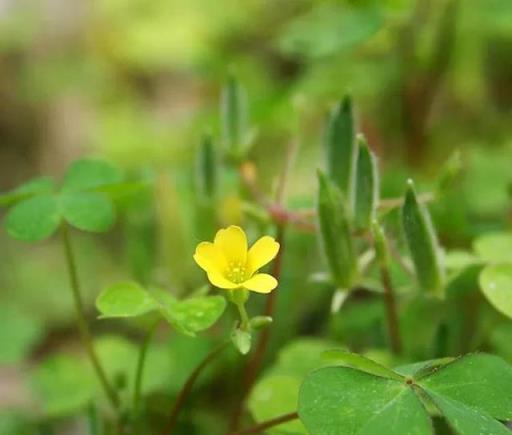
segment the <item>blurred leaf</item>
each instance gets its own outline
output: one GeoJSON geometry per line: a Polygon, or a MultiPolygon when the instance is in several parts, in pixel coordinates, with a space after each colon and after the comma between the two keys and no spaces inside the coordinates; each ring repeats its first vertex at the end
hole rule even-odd
{"type": "Polygon", "coordinates": [[[357,271],[357,261],[352,242],[352,237],[346,211],[342,199],[342,195],[333,183],[323,174],[319,171],[318,176],[319,183],[318,200],[318,215],[322,245],[332,277],[335,282],[340,288],[349,290],[355,283],[357,271]]]}
{"type": "Polygon", "coordinates": [[[37,318],[29,315],[13,305],[2,303],[0,306],[0,319],[2,319],[2,328],[0,328],[0,364],[12,364],[21,363],[29,354],[33,347],[41,337],[43,330],[43,326],[37,318]]]}
{"type": "Polygon", "coordinates": [[[27,418],[23,416],[21,412],[12,411],[6,410],[2,410],[0,413],[0,435],[34,435],[35,428],[29,423],[27,418]]]}
{"type": "Polygon", "coordinates": [[[85,362],[75,357],[63,354],[57,354],[51,356],[39,364],[31,376],[33,385],[37,396],[46,415],[53,417],[63,416],[71,414],[85,408],[93,397],[95,389],[95,380],[92,373],[89,369],[85,362]]]}
{"type": "Polygon", "coordinates": [[[505,232],[486,234],[474,240],[473,244],[473,248],[476,254],[484,261],[492,263],[499,263],[512,262],[512,234],[505,232]]]}
{"type": "Polygon", "coordinates": [[[230,77],[223,89],[221,103],[221,108],[223,135],[224,144],[229,154],[235,158],[239,158],[243,156],[245,146],[247,141],[248,129],[247,96],[245,91],[239,81],[235,77],[230,77]]]}
{"type": "Polygon", "coordinates": [[[5,224],[8,234],[12,237],[16,239],[29,242],[42,240],[51,236],[57,229],[61,222],[61,216],[57,200],[54,196],[48,195],[40,195],[20,202],[10,209],[6,217],[5,224]]]}
{"type": "Polygon", "coordinates": [[[62,186],[62,191],[66,193],[94,189],[103,186],[122,182],[123,177],[119,169],[106,161],[90,159],[82,159],[71,164],[65,175],[62,186]]]}
{"type": "Polygon", "coordinates": [[[404,204],[402,208],[402,223],[409,250],[413,260],[419,284],[423,291],[430,293],[440,298],[444,297],[444,275],[440,257],[440,250],[428,210],[421,204],[419,204],[416,195],[412,182],[410,181],[405,197],[404,204]]]}
{"type": "Polygon", "coordinates": [[[138,316],[157,309],[157,304],[153,298],[149,295],[147,291],[134,282],[122,282],[114,285],[104,290],[99,296],[96,301],[96,306],[100,312],[102,318],[115,317],[129,317],[138,316]]]}
{"type": "Polygon", "coordinates": [[[377,8],[367,7],[350,7],[337,4],[321,4],[290,22],[285,28],[279,41],[279,46],[282,51],[288,54],[297,54],[307,57],[314,58],[334,55],[353,48],[359,44],[363,43],[376,33],[383,23],[377,8]]]}
{"type": "Polygon", "coordinates": [[[355,190],[355,205],[354,210],[355,214],[354,218],[356,228],[361,229],[368,229],[374,219],[379,196],[379,186],[378,173],[375,155],[371,151],[363,136],[358,138],[358,151],[356,167],[355,190]]]}
{"type": "Polygon", "coordinates": [[[243,355],[248,354],[251,348],[252,339],[251,332],[247,331],[236,328],[232,332],[231,339],[236,349],[243,355]]]}
{"type": "Polygon", "coordinates": [[[0,195],[0,206],[10,206],[20,201],[29,197],[41,194],[51,194],[55,188],[55,184],[52,177],[39,177],[22,184],[12,191],[0,195]]]}
{"type": "Polygon", "coordinates": [[[453,270],[457,271],[465,268],[479,263],[479,259],[471,253],[461,250],[454,250],[452,251],[448,251],[445,255],[444,261],[445,265],[448,270],[453,270]]]}
{"type": "Polygon", "coordinates": [[[434,401],[440,398],[451,407],[449,402],[454,401],[450,404],[457,407],[467,407],[501,420],[510,420],[512,416],[512,398],[508,392],[512,390],[512,367],[499,357],[486,354],[468,354],[442,367],[427,377],[420,380],[418,384],[433,396],[434,401]]]}
{"type": "Polygon", "coordinates": [[[197,162],[197,185],[200,196],[207,198],[214,198],[217,192],[218,166],[218,158],[215,145],[211,136],[212,135],[205,135],[202,140],[198,151],[197,162]]]}
{"type": "Polygon", "coordinates": [[[329,178],[340,190],[345,201],[345,206],[352,211],[352,204],[357,154],[357,148],[355,140],[355,125],[351,96],[345,96],[343,100],[335,107],[331,114],[327,128],[325,141],[326,151],[327,174],[329,178]]]}
{"type": "Polygon", "coordinates": [[[512,319],[512,264],[502,264],[500,265],[493,265],[485,267],[479,277],[480,286],[487,299],[497,310],[512,319]]]}
{"type": "Polygon", "coordinates": [[[392,428],[392,434],[409,434],[414,427],[414,433],[420,435],[426,435],[434,433],[428,415],[413,389],[405,383],[368,374],[354,369],[342,367],[329,367],[314,371],[307,375],[302,385],[300,392],[298,409],[300,418],[308,430],[316,435],[333,434],[341,435],[348,434],[354,434],[369,435],[381,432],[385,428],[392,428]]]}
{"type": "Polygon", "coordinates": [[[339,349],[325,351],[322,355],[327,362],[337,363],[336,365],[351,367],[370,374],[400,381],[404,378],[394,371],[366,357],[359,354],[339,349]]]}
{"type": "Polygon", "coordinates": [[[115,220],[115,211],[113,205],[108,198],[102,194],[93,192],[76,192],[78,193],[60,195],[59,202],[63,217],[73,226],[83,231],[98,232],[104,232],[111,228],[115,220]]]}
{"type": "Polygon", "coordinates": [[[195,297],[183,300],[176,300],[170,293],[160,290],[154,290],[150,293],[158,304],[160,312],[169,323],[179,331],[187,335],[195,336],[195,333],[209,328],[216,322],[225,310],[226,302],[222,296],[211,296],[195,297]]]}

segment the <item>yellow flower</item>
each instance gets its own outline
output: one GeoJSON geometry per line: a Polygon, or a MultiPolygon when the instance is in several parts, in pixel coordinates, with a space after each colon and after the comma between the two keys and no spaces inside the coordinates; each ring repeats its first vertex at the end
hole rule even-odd
{"type": "Polygon", "coordinates": [[[265,236],[256,241],[249,250],[245,233],[239,226],[231,226],[217,232],[213,243],[207,242],[202,242],[197,246],[194,256],[196,262],[207,274],[209,280],[214,286],[225,289],[234,289],[243,288],[260,293],[268,293],[278,286],[277,280],[271,275],[263,273],[257,273],[259,269],[274,259],[279,250],[280,246],[271,236],[265,236]]]}

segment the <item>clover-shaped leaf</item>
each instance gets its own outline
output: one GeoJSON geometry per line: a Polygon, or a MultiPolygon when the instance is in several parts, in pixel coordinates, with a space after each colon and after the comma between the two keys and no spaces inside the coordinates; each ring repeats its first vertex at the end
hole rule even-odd
{"type": "Polygon", "coordinates": [[[512,318],[512,264],[488,265],[480,274],[479,281],[482,291],[490,303],[499,311],[510,318],[512,318]]]}
{"type": "Polygon", "coordinates": [[[96,305],[101,314],[101,318],[120,317],[132,317],[142,315],[154,310],[157,308],[157,304],[147,291],[134,282],[120,282],[104,290],[99,296],[96,301],[96,305]]]}
{"type": "Polygon", "coordinates": [[[105,289],[96,300],[96,305],[101,314],[101,318],[116,317],[134,317],[155,311],[159,312],[175,329],[184,334],[191,336],[212,326],[224,312],[226,301],[222,296],[208,296],[194,297],[182,300],[178,300],[168,292],[158,289],[147,290],[133,282],[122,282],[105,289]]]}
{"type": "Polygon", "coordinates": [[[40,177],[27,181],[11,191],[0,195],[0,206],[11,206],[23,200],[39,194],[49,194],[53,192],[55,188],[55,184],[53,178],[44,176],[46,177],[40,177]]]}
{"type": "Polygon", "coordinates": [[[5,225],[8,233],[13,238],[24,241],[37,241],[42,240],[52,235],[59,226],[62,220],[58,202],[54,196],[45,194],[46,195],[35,196],[29,199],[23,200],[10,209],[6,217],[5,225]]]}
{"type": "Polygon", "coordinates": [[[347,367],[328,367],[313,371],[304,379],[299,398],[299,416],[308,430],[316,435],[333,434],[359,434],[370,435],[387,427],[387,433],[399,435],[412,434],[425,435],[434,433],[428,413],[422,402],[426,398],[437,407],[456,433],[463,435],[486,433],[500,435],[509,433],[505,426],[498,421],[512,419],[512,399],[508,393],[512,388],[512,367],[499,357],[483,354],[472,354],[454,360],[446,359],[417,364],[397,369],[398,372],[407,373],[407,377],[393,379],[347,367]]]}
{"type": "Polygon", "coordinates": [[[59,198],[61,213],[68,223],[81,230],[93,232],[103,232],[108,230],[113,224],[115,220],[115,212],[113,204],[107,197],[100,193],[92,192],[79,192],[71,194],[62,194],[59,198]]]}
{"type": "Polygon", "coordinates": [[[123,180],[123,176],[118,168],[107,162],[101,160],[89,159],[82,159],[73,163],[69,168],[65,175],[62,186],[62,192],[77,192],[94,189],[106,185],[119,183],[123,180]]]}

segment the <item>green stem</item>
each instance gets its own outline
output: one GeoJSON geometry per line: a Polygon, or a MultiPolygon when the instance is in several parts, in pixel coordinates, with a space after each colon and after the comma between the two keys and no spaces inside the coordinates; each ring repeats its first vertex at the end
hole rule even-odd
{"type": "Polygon", "coordinates": [[[233,435],[241,435],[259,433],[263,433],[267,429],[298,419],[299,417],[297,412],[293,412],[288,414],[277,417],[270,420],[265,421],[249,428],[230,434],[233,435]]]}
{"type": "Polygon", "coordinates": [[[171,411],[170,417],[164,430],[161,434],[165,435],[171,435],[175,426],[177,419],[182,408],[197,379],[204,369],[222,353],[230,345],[230,341],[225,341],[213,349],[199,364],[190,375],[180,391],[178,395],[171,411]]]}
{"type": "Polygon", "coordinates": [[[97,376],[104,390],[114,409],[118,411],[120,404],[119,397],[108,381],[105,371],[101,365],[94,348],[92,338],[86,318],[85,311],[80,289],[77,269],[70,238],[68,226],[64,222],[61,232],[65,255],[68,268],[71,287],[73,295],[77,321],[77,325],[80,333],[83,344],[97,376]]]}
{"type": "Polygon", "coordinates": [[[244,331],[248,330],[249,326],[249,318],[245,305],[245,303],[236,303],[237,308],[240,315],[241,322],[240,329],[244,331]]]}
{"type": "Polygon", "coordinates": [[[143,378],[144,366],[146,359],[147,351],[154,335],[161,320],[158,320],[150,327],[145,336],[140,350],[139,357],[136,370],[135,379],[134,389],[133,406],[133,412],[135,416],[138,414],[139,402],[140,402],[142,382],[143,378]]]}
{"type": "Polygon", "coordinates": [[[399,323],[398,313],[395,295],[389,271],[387,265],[381,265],[380,268],[381,281],[384,288],[384,300],[386,309],[389,338],[392,352],[396,355],[400,354],[402,349],[401,337],[399,323]]]}

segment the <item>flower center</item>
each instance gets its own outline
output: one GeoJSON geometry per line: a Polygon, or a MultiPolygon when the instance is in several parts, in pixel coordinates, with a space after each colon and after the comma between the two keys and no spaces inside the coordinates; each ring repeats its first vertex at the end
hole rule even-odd
{"type": "Polygon", "coordinates": [[[246,269],[245,264],[239,261],[230,261],[226,273],[226,277],[232,282],[236,284],[240,284],[246,280],[246,269]]]}

